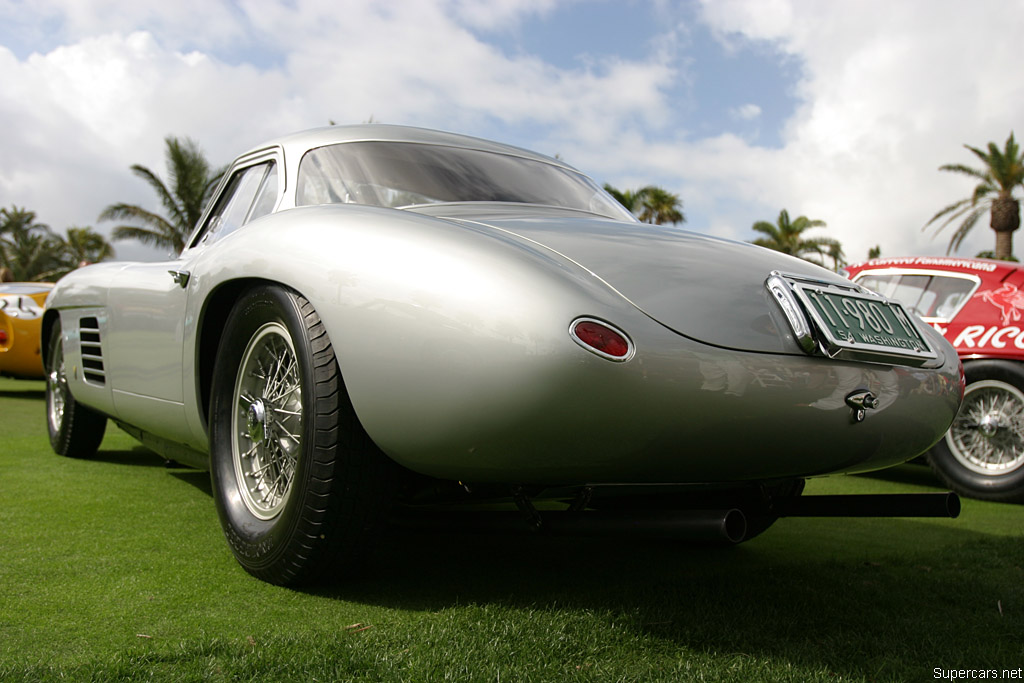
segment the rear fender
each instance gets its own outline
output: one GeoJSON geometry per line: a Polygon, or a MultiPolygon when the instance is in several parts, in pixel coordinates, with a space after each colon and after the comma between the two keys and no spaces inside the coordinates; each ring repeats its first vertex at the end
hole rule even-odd
{"type": "Polygon", "coordinates": [[[186,325],[186,345],[195,351],[186,355],[185,382],[194,379],[195,410],[189,410],[194,440],[205,438],[210,379],[223,320],[242,292],[258,283],[275,282],[295,290],[312,303],[330,335],[355,410],[374,439],[392,428],[396,406],[406,406],[411,420],[423,404],[438,404],[438,393],[455,392],[463,396],[498,390],[493,376],[513,384],[517,380],[509,360],[548,355],[564,347],[588,355],[572,342],[567,331],[574,317],[589,315],[615,323],[623,311],[644,316],[591,273],[538,245],[499,231],[394,210],[352,205],[335,205],[288,210],[259,220],[203,250],[190,265],[192,276],[188,318],[198,322],[186,325]],[[510,368],[507,375],[494,368],[510,368]]]}

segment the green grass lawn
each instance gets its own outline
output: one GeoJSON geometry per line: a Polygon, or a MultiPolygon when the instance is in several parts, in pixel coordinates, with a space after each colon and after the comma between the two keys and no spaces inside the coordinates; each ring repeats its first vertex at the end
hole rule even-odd
{"type": "MultiPolygon", "coordinates": [[[[113,680],[677,681],[688,680],[843,681],[934,681],[936,669],[1017,669],[1024,666],[1024,506],[966,501],[957,520],[785,519],[754,541],[729,549],[690,547],[676,543],[397,533],[384,539],[366,577],[311,591],[288,590],[256,581],[236,565],[221,535],[206,473],[164,467],[164,463],[112,426],[96,460],[72,460],[51,454],[45,432],[42,383],[0,379],[0,681],[113,680]]],[[[874,477],[840,477],[810,482],[809,493],[936,491],[926,468],[908,465],[874,477]]]]}

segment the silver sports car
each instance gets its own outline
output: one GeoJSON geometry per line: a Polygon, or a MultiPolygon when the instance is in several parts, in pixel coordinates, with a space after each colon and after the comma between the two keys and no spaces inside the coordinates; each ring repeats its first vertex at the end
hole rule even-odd
{"type": "Polygon", "coordinates": [[[945,340],[894,303],[807,262],[747,244],[639,222],[590,179],[561,161],[495,142],[417,128],[369,125],[319,129],[271,141],[235,160],[182,253],[171,262],[105,263],[81,268],[59,281],[48,300],[43,326],[49,435],[57,453],[85,457],[97,451],[108,419],[166,458],[210,470],[216,506],[230,547],[246,571],[282,585],[310,580],[359,557],[381,523],[485,525],[480,501],[507,501],[514,522],[527,528],[592,532],[656,527],[736,542],[749,538],[786,514],[932,514],[930,507],[905,500],[814,501],[800,495],[806,477],[873,470],[909,460],[939,441],[957,413],[964,385],[958,356],[945,340]]]}

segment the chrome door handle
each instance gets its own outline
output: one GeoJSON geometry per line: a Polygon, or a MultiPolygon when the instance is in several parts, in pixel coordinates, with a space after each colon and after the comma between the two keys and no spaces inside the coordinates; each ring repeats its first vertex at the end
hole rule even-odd
{"type": "Polygon", "coordinates": [[[182,289],[186,288],[190,278],[190,274],[188,271],[178,270],[169,270],[168,272],[176,284],[178,284],[182,289]]]}

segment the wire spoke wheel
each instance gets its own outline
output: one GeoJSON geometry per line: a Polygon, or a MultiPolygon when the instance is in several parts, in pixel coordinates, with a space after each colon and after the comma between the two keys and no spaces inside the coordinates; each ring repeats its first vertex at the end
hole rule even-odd
{"type": "Polygon", "coordinates": [[[45,383],[47,430],[52,448],[57,454],[70,457],[91,457],[96,453],[103,439],[107,420],[105,416],[77,402],[73,395],[66,368],[61,323],[58,319],[50,328],[45,363],[45,383]]]}
{"type": "Polygon", "coordinates": [[[62,346],[59,342],[52,345],[46,377],[47,387],[46,395],[47,401],[47,415],[51,433],[60,431],[63,422],[68,393],[66,373],[62,346]]]}
{"type": "Polygon", "coordinates": [[[949,431],[927,454],[929,464],[942,481],[960,495],[987,500],[1024,502],[1024,364],[1008,361],[981,359],[963,362],[966,385],[963,403],[949,431]]]}
{"type": "Polygon", "coordinates": [[[294,585],[357,571],[386,515],[390,500],[389,463],[363,430],[351,406],[327,330],[309,301],[284,286],[266,284],[249,289],[236,300],[223,328],[213,369],[210,415],[211,483],[224,535],[237,561],[254,576],[279,585],[294,585]]]}
{"type": "Polygon", "coordinates": [[[1024,465],[1024,393],[1008,384],[993,379],[972,383],[965,394],[964,403],[946,438],[952,454],[965,468],[982,475],[997,475],[1009,473],[1024,465]]]}
{"type": "Polygon", "coordinates": [[[242,500],[250,512],[259,519],[266,520],[276,516],[287,501],[295,477],[297,460],[302,449],[302,402],[301,381],[293,342],[286,328],[278,322],[271,322],[257,330],[244,352],[234,388],[235,408],[232,418],[232,458],[242,500]]]}

